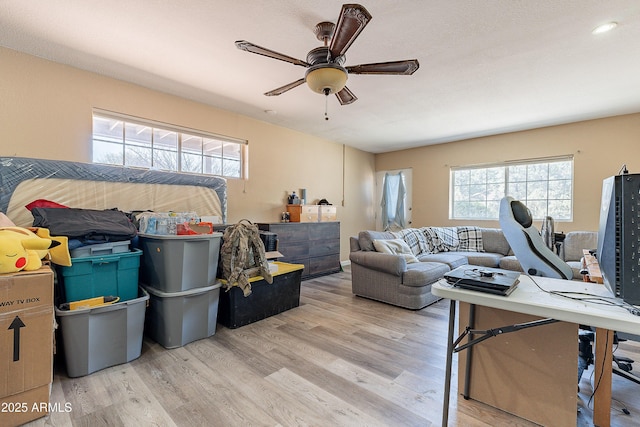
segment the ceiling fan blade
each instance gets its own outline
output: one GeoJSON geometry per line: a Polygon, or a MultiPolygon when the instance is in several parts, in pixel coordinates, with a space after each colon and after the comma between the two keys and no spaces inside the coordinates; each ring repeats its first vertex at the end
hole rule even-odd
{"type": "Polygon", "coordinates": [[[352,103],[356,101],[357,97],[346,87],[343,88],[343,89],[335,94],[339,101],[341,105],[347,105],[352,103]]]}
{"type": "Polygon", "coordinates": [[[350,74],[369,74],[392,75],[412,75],[419,67],[419,63],[417,59],[410,60],[396,61],[389,62],[365,64],[345,67],[350,74]]]}
{"type": "Polygon", "coordinates": [[[280,53],[266,48],[261,47],[244,40],[240,40],[235,42],[236,47],[241,50],[261,55],[298,65],[306,67],[310,65],[306,62],[280,53]]]}
{"type": "Polygon", "coordinates": [[[301,79],[278,88],[271,91],[265,93],[264,95],[269,96],[277,96],[302,84],[305,82],[305,78],[301,78],[301,79]]]}
{"type": "Polygon", "coordinates": [[[331,40],[330,50],[331,54],[334,59],[345,54],[348,49],[371,19],[373,18],[368,11],[362,6],[358,4],[345,4],[343,6],[331,40]]]}

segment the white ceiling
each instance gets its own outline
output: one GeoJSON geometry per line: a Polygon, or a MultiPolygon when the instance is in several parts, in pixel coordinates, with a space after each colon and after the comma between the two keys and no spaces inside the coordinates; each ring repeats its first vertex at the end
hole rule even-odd
{"type": "Polygon", "coordinates": [[[341,106],[333,95],[328,99],[329,121],[324,121],[325,99],[303,85],[274,98],[262,94],[304,76],[305,68],[236,49],[234,41],[242,39],[305,61],[308,50],[320,45],[312,30],[319,21],[336,21],[343,1],[287,0],[0,0],[0,45],[232,111],[375,153],[640,111],[640,0],[401,0],[360,0],[374,18],[347,52],[345,65],[417,58],[421,68],[412,76],[350,75],[347,85],[359,99],[351,105],[341,106]],[[608,21],[618,21],[618,27],[612,32],[593,36],[591,29],[608,21]]]}

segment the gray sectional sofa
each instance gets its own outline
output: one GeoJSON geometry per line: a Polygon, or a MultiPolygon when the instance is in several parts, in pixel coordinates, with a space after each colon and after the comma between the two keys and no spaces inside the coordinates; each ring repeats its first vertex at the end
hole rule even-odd
{"type": "MultiPolygon", "coordinates": [[[[350,254],[353,294],[410,309],[420,309],[439,300],[430,293],[431,284],[442,278],[445,273],[457,267],[467,264],[518,271],[522,270],[501,230],[497,228],[466,227],[433,227],[411,228],[397,232],[361,231],[358,236],[350,238],[350,254]]],[[[581,271],[582,249],[595,249],[597,242],[597,232],[568,232],[560,248],[560,255],[574,270],[574,279],[582,279],[581,271]]]]}

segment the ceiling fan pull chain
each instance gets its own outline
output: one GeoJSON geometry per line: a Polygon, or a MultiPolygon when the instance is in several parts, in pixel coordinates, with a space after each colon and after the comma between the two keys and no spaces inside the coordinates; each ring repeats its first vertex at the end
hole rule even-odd
{"type": "Polygon", "coordinates": [[[327,121],[329,120],[328,113],[328,103],[329,93],[329,89],[325,89],[325,115],[324,113],[326,122],[327,121]]]}

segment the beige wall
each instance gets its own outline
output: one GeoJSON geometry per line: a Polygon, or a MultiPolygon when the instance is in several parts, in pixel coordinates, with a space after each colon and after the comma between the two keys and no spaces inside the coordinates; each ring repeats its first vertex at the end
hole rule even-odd
{"type": "MultiPolygon", "coordinates": [[[[413,226],[440,225],[459,225],[473,223],[469,221],[454,221],[448,219],[449,181],[450,167],[570,154],[574,155],[574,217],[572,222],[556,222],[556,231],[597,230],[598,225],[602,178],[617,174],[624,163],[632,174],[640,172],[640,114],[628,115],[519,132],[424,147],[376,155],[376,170],[388,170],[413,167],[413,226]]],[[[490,227],[499,226],[498,221],[475,221],[474,224],[490,227]]]]}
{"type": "Polygon", "coordinates": [[[228,180],[228,222],[236,222],[244,218],[257,222],[278,222],[280,212],[284,211],[288,192],[305,188],[310,202],[325,198],[338,207],[338,217],[341,222],[341,260],[348,260],[348,237],[362,229],[373,228],[374,220],[371,208],[373,195],[374,155],[325,140],[180,98],[6,49],[0,49],[0,155],[86,162],[91,162],[92,108],[98,108],[249,140],[249,180],[228,180]]]}

